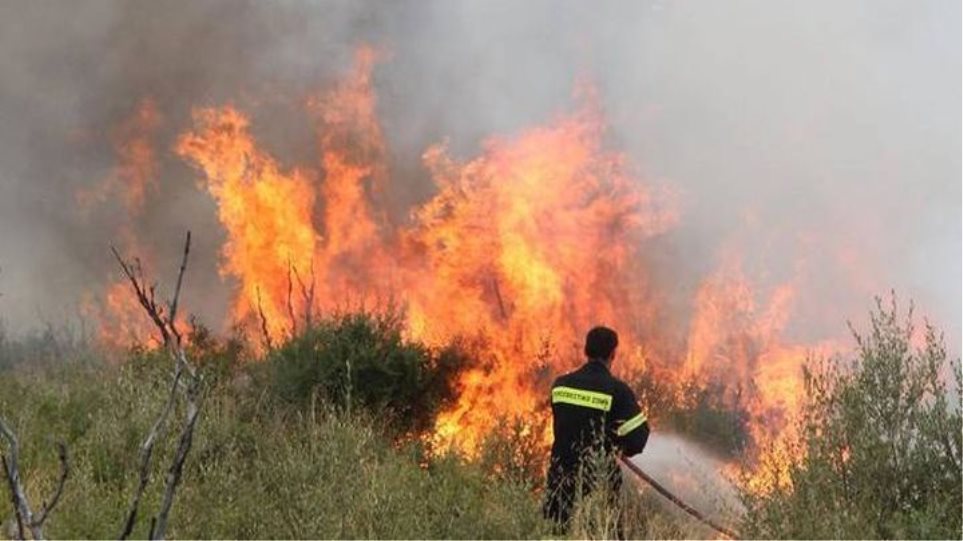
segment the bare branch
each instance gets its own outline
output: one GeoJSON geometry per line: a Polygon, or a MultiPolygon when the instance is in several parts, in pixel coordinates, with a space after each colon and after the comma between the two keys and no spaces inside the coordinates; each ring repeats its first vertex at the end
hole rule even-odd
{"type": "Polygon", "coordinates": [[[508,317],[503,299],[500,289],[499,284],[497,277],[492,278],[493,289],[495,294],[499,309],[500,315],[503,320],[507,320],[508,317]]]}
{"type": "Polygon", "coordinates": [[[148,314],[161,334],[163,343],[167,344],[170,340],[170,336],[166,325],[161,313],[162,309],[157,306],[155,299],[155,286],[152,285],[145,289],[142,269],[138,258],[131,263],[126,262],[115,247],[111,245],[111,250],[131,284],[135,292],[138,301],[148,314]]]}
{"type": "Polygon", "coordinates": [[[22,531],[24,525],[29,528],[34,539],[39,540],[44,538],[41,526],[34,523],[33,516],[22,484],[18,465],[19,443],[13,431],[0,418],[0,436],[7,440],[10,448],[9,462],[4,456],[4,468],[11,492],[18,523],[22,531]]]}
{"type": "Polygon", "coordinates": [[[174,406],[176,399],[176,393],[182,374],[182,367],[178,364],[165,406],[153,425],[141,446],[141,457],[139,469],[139,483],[128,508],[127,518],[119,538],[121,540],[127,539],[131,533],[135,524],[141,498],[149,481],[150,476],[149,467],[154,446],[162,431],[168,417],[174,406]]]}
{"type": "Polygon", "coordinates": [[[173,461],[167,475],[166,485],[161,507],[156,523],[152,525],[152,539],[163,539],[165,535],[169,513],[173,503],[174,496],[182,474],[184,462],[192,444],[193,435],[200,409],[197,399],[199,392],[199,380],[195,379],[188,391],[188,400],[186,418],[179,439],[178,447],[173,461]]]}
{"type": "Polygon", "coordinates": [[[133,264],[127,263],[112,246],[114,254],[131,283],[140,303],[161,333],[169,353],[175,364],[174,376],[165,405],[142,444],[139,474],[139,482],[131,501],[120,539],[129,538],[135,524],[140,503],[150,479],[150,463],[155,445],[160,436],[175,405],[179,388],[185,393],[187,404],[187,417],[180,434],[178,448],[168,474],[160,516],[151,520],[150,535],[151,539],[164,538],[167,521],[186,457],[189,451],[200,408],[198,398],[201,387],[201,380],[195,368],[188,360],[182,342],[182,337],[176,326],[176,318],[179,298],[190,250],[191,234],[188,230],[173,297],[168,305],[169,313],[165,319],[162,307],[155,302],[155,285],[145,288],[145,280],[138,260],[133,264]],[[182,379],[186,375],[190,384],[183,384],[182,379]]]}
{"type": "Polygon", "coordinates": [[[188,259],[191,241],[191,233],[188,229],[186,236],[184,250],[175,288],[169,311],[168,324],[178,343],[181,344],[181,336],[176,327],[176,315],[183,278],[186,268],[188,259]]]}
{"type": "Polygon", "coordinates": [[[306,304],[305,313],[307,327],[311,328],[314,309],[315,295],[316,277],[315,272],[314,261],[312,258],[310,269],[310,275],[311,279],[309,293],[306,304]]]}
{"type": "Polygon", "coordinates": [[[312,318],[314,301],[315,283],[314,263],[312,261],[310,269],[311,281],[310,288],[307,288],[296,267],[293,269],[295,277],[298,283],[304,305],[303,311],[303,315],[305,322],[305,328],[308,329],[312,326],[312,318]]]}
{"type": "Polygon", "coordinates": [[[2,463],[5,476],[7,480],[17,526],[17,537],[15,538],[21,540],[25,538],[25,533],[24,526],[19,507],[19,503],[16,486],[13,480],[12,470],[9,468],[7,459],[5,454],[0,454],[0,463],[2,463]]]}
{"type": "Polygon", "coordinates": [[[268,328],[267,319],[264,313],[262,304],[261,302],[260,287],[256,287],[257,306],[261,329],[262,339],[265,347],[268,351],[273,350],[273,343],[268,328]]]}
{"type": "Polygon", "coordinates": [[[35,518],[33,523],[39,527],[43,525],[50,513],[57,504],[63,492],[65,484],[69,474],[69,462],[66,444],[62,442],[57,442],[58,456],[61,466],[61,472],[56,490],[50,500],[49,505],[45,502],[42,507],[39,517],[35,518]]]}
{"type": "Polygon", "coordinates": [[[288,287],[287,290],[287,308],[291,324],[290,334],[292,338],[297,334],[297,321],[295,315],[292,298],[293,288],[292,269],[294,268],[289,258],[288,264],[287,283],[288,287]]]}

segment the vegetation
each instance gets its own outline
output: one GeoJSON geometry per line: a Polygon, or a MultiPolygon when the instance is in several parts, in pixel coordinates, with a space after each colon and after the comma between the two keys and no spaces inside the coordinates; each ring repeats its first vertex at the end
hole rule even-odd
{"type": "MultiPolygon", "coordinates": [[[[324,319],[264,355],[264,362],[250,362],[251,352],[240,339],[218,339],[196,324],[190,332],[188,352],[201,368],[205,382],[203,411],[173,510],[168,536],[203,538],[543,538],[554,536],[540,509],[545,457],[537,437],[544,428],[531,420],[505,419],[472,459],[436,452],[416,436],[451,399],[454,379],[466,362],[464,350],[455,346],[435,350],[403,339],[397,317],[344,313],[324,319]]],[[[826,360],[812,363],[806,379],[808,401],[790,461],[767,463],[770,484],[743,491],[746,517],[735,529],[748,538],[961,537],[961,423],[959,406],[960,364],[952,366],[956,396],[945,388],[950,364],[937,331],[927,325],[922,345],[913,349],[911,318],[901,323],[894,307],[879,306],[867,335],[855,333],[858,349],[850,363],[826,360]]],[[[21,438],[20,468],[28,494],[36,504],[53,491],[59,472],[55,443],[63,439],[70,451],[71,473],[60,503],[45,526],[50,537],[117,537],[138,476],[139,447],[170,391],[170,361],[163,352],[136,348],[116,363],[71,334],[48,332],[21,340],[0,338],[0,412],[21,438]]],[[[722,389],[691,387],[683,404],[666,409],[661,422],[681,432],[697,432],[723,455],[736,456],[745,445],[745,412],[725,405],[722,389]]],[[[622,496],[624,534],[634,538],[688,538],[714,535],[647,496],[641,498],[627,490],[622,496]]],[[[578,503],[571,538],[610,538],[616,534],[614,508],[601,492],[578,503]]],[[[163,471],[175,451],[176,429],[162,434],[142,509],[156,509],[163,492],[163,471]]],[[[0,498],[0,538],[12,536],[10,498],[0,498]]],[[[642,383],[642,400],[658,401],[662,395],[654,382],[642,383]]],[[[147,536],[151,516],[139,517],[133,536],[147,536]]]]}
{"type": "Polygon", "coordinates": [[[633,380],[633,388],[639,391],[639,399],[645,411],[650,412],[654,423],[659,429],[690,437],[723,458],[732,459],[740,457],[752,445],[749,429],[750,415],[739,392],[734,392],[720,381],[705,382],[694,378],[677,381],[667,380],[664,376],[643,372],[633,380]]]}
{"type": "MultiPolygon", "coordinates": [[[[331,317],[267,354],[264,362],[245,362],[250,353],[239,340],[216,341],[204,327],[193,327],[188,350],[201,367],[206,386],[203,410],[177,496],[168,533],[172,537],[215,538],[543,538],[551,535],[551,526],[541,517],[542,454],[526,425],[508,422],[485,442],[479,457],[470,460],[451,454],[434,454],[409,431],[428,425],[448,397],[459,351],[455,346],[436,351],[403,340],[394,319],[358,314],[331,317]]],[[[50,537],[115,538],[120,532],[129,500],[138,480],[139,446],[165,401],[170,385],[170,361],[163,351],[134,348],[122,362],[103,362],[103,356],[75,341],[61,344],[61,359],[46,358],[50,343],[40,350],[44,358],[32,363],[28,345],[8,344],[6,349],[17,353],[0,372],[0,412],[21,438],[20,466],[27,492],[35,503],[52,492],[59,472],[54,443],[63,439],[70,451],[70,474],[62,499],[44,528],[50,537]]],[[[161,435],[142,509],[156,509],[162,494],[162,480],[175,448],[176,429],[161,435]]],[[[666,537],[672,519],[634,521],[627,530],[637,537],[666,537]]],[[[606,523],[579,517],[572,534],[581,537],[605,537],[606,523]]],[[[13,537],[13,514],[9,497],[0,498],[1,537],[13,537]]],[[[606,501],[584,503],[584,517],[602,516],[610,511],[606,501]]],[[[132,536],[147,537],[151,516],[139,518],[132,536]]],[[[648,503],[635,501],[635,517],[649,517],[648,503]]]]}
{"type": "Polygon", "coordinates": [[[815,361],[806,372],[805,388],[808,401],[799,424],[799,437],[786,452],[796,460],[768,462],[767,485],[744,493],[747,512],[742,529],[743,536],[775,538],[960,538],[963,483],[961,456],[963,429],[960,413],[961,374],[959,361],[949,363],[941,335],[930,324],[925,325],[921,344],[915,347],[912,309],[902,322],[894,299],[888,306],[878,301],[867,335],[852,331],[858,347],[854,358],[845,363],[840,359],[815,361]],[[956,386],[951,396],[945,384],[951,373],[956,386]]]}
{"type": "MultiPolygon", "coordinates": [[[[490,483],[481,468],[452,456],[438,457],[424,465],[416,445],[398,448],[369,413],[349,413],[320,402],[306,409],[282,408],[268,390],[254,387],[252,375],[210,382],[203,414],[175,505],[169,534],[173,537],[229,538],[484,537],[536,537],[545,533],[536,498],[528,489],[508,482],[490,483]]],[[[64,438],[71,452],[71,475],[60,503],[47,525],[48,536],[112,538],[119,534],[130,495],[137,481],[138,446],[156,416],[167,391],[166,360],[151,352],[136,352],[131,362],[118,366],[81,362],[42,372],[19,370],[0,379],[0,408],[22,439],[21,465],[28,491],[36,500],[52,491],[58,470],[52,438],[64,438]]],[[[173,434],[167,433],[157,447],[166,454],[154,461],[153,482],[144,507],[155,508],[161,491],[158,485],[173,448],[173,434]]],[[[9,498],[0,499],[0,517],[12,517],[9,498]]],[[[149,519],[139,520],[134,537],[146,537],[149,519]]]]}
{"type": "Polygon", "coordinates": [[[418,343],[405,341],[402,337],[403,323],[399,314],[390,311],[376,314],[357,313],[336,315],[321,321],[268,355],[269,376],[266,381],[276,397],[302,408],[318,399],[347,411],[361,409],[389,413],[394,417],[386,425],[403,432],[425,429],[431,425],[434,414],[454,397],[454,375],[467,365],[466,358],[454,346],[435,352],[418,343]]]}

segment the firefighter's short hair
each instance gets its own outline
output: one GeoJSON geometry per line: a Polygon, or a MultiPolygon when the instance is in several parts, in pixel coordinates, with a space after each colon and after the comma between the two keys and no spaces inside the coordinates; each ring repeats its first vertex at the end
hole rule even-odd
{"type": "Polygon", "coordinates": [[[607,327],[602,326],[598,326],[591,329],[588,333],[585,341],[584,352],[587,358],[592,359],[608,359],[618,344],[618,336],[615,331],[607,327]]]}

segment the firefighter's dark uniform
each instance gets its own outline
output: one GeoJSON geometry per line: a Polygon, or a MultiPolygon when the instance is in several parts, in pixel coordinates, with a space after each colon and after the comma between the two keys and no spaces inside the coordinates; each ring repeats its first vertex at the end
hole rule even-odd
{"type": "Polygon", "coordinates": [[[621,474],[611,455],[614,448],[629,456],[642,452],[650,433],[645,414],[641,410],[631,389],[623,382],[612,375],[602,360],[590,360],[578,370],[557,378],[552,387],[552,405],[554,442],[552,447],[544,514],[564,530],[568,524],[577,492],[584,496],[594,488],[593,478],[598,479],[599,472],[589,473],[586,469],[588,454],[603,452],[602,462],[609,468],[605,475],[613,495],[617,493],[621,485],[621,474]]]}

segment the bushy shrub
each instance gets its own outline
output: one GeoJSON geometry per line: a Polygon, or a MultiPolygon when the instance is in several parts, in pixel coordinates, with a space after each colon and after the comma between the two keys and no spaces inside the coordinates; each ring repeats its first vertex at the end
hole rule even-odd
{"type": "Polygon", "coordinates": [[[751,443],[749,429],[750,415],[742,399],[742,393],[734,392],[721,382],[705,382],[696,378],[678,379],[666,377],[671,375],[642,372],[632,380],[632,387],[637,390],[639,399],[655,430],[662,432],[670,432],[691,438],[722,457],[733,458],[740,456],[751,443]]]}
{"type": "Polygon", "coordinates": [[[187,354],[200,369],[206,381],[210,384],[217,384],[228,380],[239,373],[246,362],[250,360],[250,354],[248,350],[246,341],[240,328],[233,328],[231,334],[224,338],[218,337],[207,327],[200,323],[195,318],[191,318],[189,332],[187,336],[188,342],[187,354]]]}
{"type": "Polygon", "coordinates": [[[963,431],[959,404],[961,377],[959,361],[949,363],[941,335],[929,323],[924,328],[923,343],[915,348],[912,309],[902,322],[894,299],[887,307],[878,301],[867,335],[853,331],[857,344],[856,357],[846,364],[831,360],[816,361],[806,370],[805,387],[807,400],[799,426],[799,440],[789,451],[790,461],[769,463],[769,485],[744,492],[747,514],[741,532],[747,536],[773,538],[961,538],[962,481],[961,438],[963,431]],[[951,403],[946,381],[951,371],[955,380],[955,405],[951,403]],[[777,482],[788,478],[789,484],[777,482]]]}
{"type": "Polygon", "coordinates": [[[664,414],[666,427],[682,435],[688,435],[724,457],[733,458],[741,455],[750,443],[749,426],[750,416],[743,404],[726,396],[726,389],[724,385],[717,382],[704,385],[690,381],[683,384],[683,398],[675,408],[671,408],[664,414]]]}
{"type": "Polygon", "coordinates": [[[452,398],[454,391],[454,377],[468,363],[456,346],[434,351],[419,343],[405,340],[402,335],[402,322],[398,315],[390,312],[381,314],[357,313],[335,315],[321,321],[284,344],[268,356],[269,383],[276,396],[287,402],[305,407],[315,400],[322,400],[348,412],[360,408],[379,415],[391,415],[390,425],[401,432],[424,429],[430,426],[437,411],[452,398]]]}

